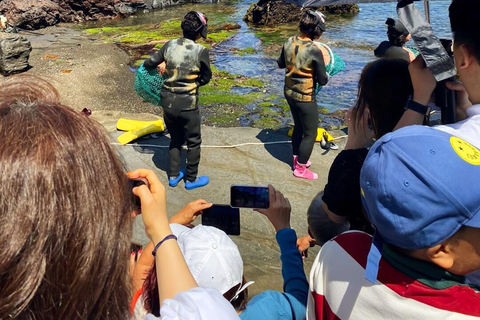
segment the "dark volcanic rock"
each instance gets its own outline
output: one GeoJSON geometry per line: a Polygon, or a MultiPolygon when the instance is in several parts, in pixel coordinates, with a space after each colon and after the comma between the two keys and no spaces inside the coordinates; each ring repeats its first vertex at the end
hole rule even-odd
{"type": "Polygon", "coordinates": [[[182,3],[185,0],[0,0],[0,13],[7,17],[12,25],[26,29],[36,29],[48,26],[54,25],[59,22],[76,22],[88,20],[95,20],[129,15],[139,11],[149,10],[182,3]]]}
{"type": "MultiPolygon", "coordinates": [[[[294,4],[285,2],[280,0],[261,0],[257,3],[251,5],[243,19],[244,21],[262,25],[271,25],[284,23],[297,22],[299,21],[302,15],[302,8],[294,4]]],[[[318,10],[328,14],[335,14],[358,13],[359,11],[358,5],[354,4],[349,4],[347,5],[336,5],[323,7],[319,7],[318,10]]]]}
{"type": "Polygon", "coordinates": [[[29,68],[29,64],[28,61],[32,47],[30,41],[24,37],[19,35],[14,35],[3,38],[0,42],[0,74],[6,75],[21,72],[29,68]]]}

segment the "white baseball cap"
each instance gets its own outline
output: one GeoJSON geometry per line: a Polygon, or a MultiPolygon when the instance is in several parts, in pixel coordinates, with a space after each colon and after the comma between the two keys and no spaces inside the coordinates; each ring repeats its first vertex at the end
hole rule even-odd
{"type": "MultiPolygon", "coordinates": [[[[214,288],[223,294],[232,288],[242,283],[243,273],[243,261],[237,246],[228,236],[225,232],[215,227],[199,225],[191,229],[181,225],[175,224],[170,225],[173,232],[177,237],[179,246],[183,254],[189,268],[198,285],[204,288],[214,288]]],[[[236,296],[247,287],[250,284],[242,286],[237,292],[236,296]]]]}

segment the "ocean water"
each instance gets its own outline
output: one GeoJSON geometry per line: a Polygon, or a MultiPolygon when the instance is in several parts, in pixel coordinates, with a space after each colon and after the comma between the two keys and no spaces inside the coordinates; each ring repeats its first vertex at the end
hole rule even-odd
{"type": "MultiPolygon", "coordinates": [[[[175,7],[166,8],[120,20],[96,22],[93,26],[109,25],[122,26],[155,23],[174,18],[181,18],[187,11],[196,10],[206,13],[210,20],[222,19],[222,21],[238,23],[241,27],[232,38],[212,49],[212,57],[214,65],[218,68],[236,74],[259,78],[267,83],[267,92],[282,97],[283,93],[284,70],[278,69],[276,61],[279,52],[269,50],[265,45],[265,39],[257,35],[260,33],[276,35],[267,40],[279,46],[290,36],[298,33],[298,22],[271,27],[247,25],[242,19],[253,0],[225,1],[220,0],[215,3],[203,3],[187,4],[175,7]],[[241,55],[232,53],[232,49],[244,49],[247,48],[256,48],[256,53],[241,55]]],[[[375,59],[373,52],[374,48],[382,41],[387,40],[385,20],[389,17],[397,18],[396,2],[382,3],[359,4],[360,10],[359,14],[342,16],[334,15],[327,15],[326,31],[320,40],[328,44],[346,63],[346,69],[330,79],[329,83],[322,90],[317,99],[320,108],[326,108],[331,111],[347,109],[354,104],[356,98],[357,84],[362,68],[369,62],[375,59]]],[[[451,38],[448,14],[448,7],[451,1],[434,0],[430,2],[431,25],[436,35],[440,38],[451,38]]],[[[423,12],[424,8],[423,1],[419,1],[415,4],[423,12]]],[[[412,41],[406,45],[414,45],[412,41]]]]}
{"type": "MultiPolygon", "coordinates": [[[[380,42],[387,39],[385,22],[388,17],[397,18],[396,3],[381,3],[359,4],[360,12],[355,15],[340,16],[334,15],[327,16],[327,30],[320,40],[328,44],[346,63],[346,67],[344,71],[331,78],[329,83],[325,86],[317,98],[319,107],[326,108],[332,112],[341,109],[347,109],[354,103],[356,98],[357,84],[362,68],[369,62],[375,59],[373,51],[380,42]]],[[[267,81],[269,92],[282,95],[284,71],[277,68],[275,57],[270,53],[260,51],[255,54],[240,56],[236,56],[229,53],[228,48],[246,48],[251,47],[262,48],[262,39],[256,36],[256,31],[272,32],[276,29],[257,27],[245,24],[241,19],[251,3],[250,1],[242,1],[236,4],[237,13],[231,16],[241,27],[239,33],[230,40],[214,49],[215,55],[215,65],[219,68],[233,73],[237,73],[248,76],[255,76],[267,81]]],[[[436,35],[440,38],[451,38],[448,14],[449,1],[430,1],[431,25],[436,35]]],[[[289,36],[297,33],[297,22],[287,25],[278,27],[283,37],[282,42],[289,36]]],[[[416,4],[422,13],[424,12],[424,2],[420,1],[416,4]]],[[[411,40],[407,45],[415,46],[411,40]]]]}

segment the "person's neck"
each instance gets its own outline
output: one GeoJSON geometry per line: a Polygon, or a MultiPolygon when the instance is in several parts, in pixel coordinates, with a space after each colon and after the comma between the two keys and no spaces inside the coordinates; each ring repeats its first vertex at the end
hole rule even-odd
{"type": "Polygon", "coordinates": [[[312,41],[312,39],[306,34],[303,33],[299,35],[298,38],[303,41],[312,41]]]}

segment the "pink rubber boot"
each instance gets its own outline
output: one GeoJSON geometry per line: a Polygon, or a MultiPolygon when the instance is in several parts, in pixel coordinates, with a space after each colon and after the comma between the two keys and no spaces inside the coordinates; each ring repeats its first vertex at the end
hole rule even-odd
{"type": "MultiPolygon", "coordinates": [[[[295,170],[296,164],[297,166],[297,162],[298,156],[297,155],[293,155],[293,166],[295,170]]],[[[311,162],[309,161],[307,161],[306,167],[309,168],[311,166],[311,162]]]]}
{"type": "Polygon", "coordinates": [[[301,164],[297,162],[293,175],[296,177],[310,180],[314,180],[318,179],[318,175],[308,169],[307,168],[305,164],[301,164]]]}

